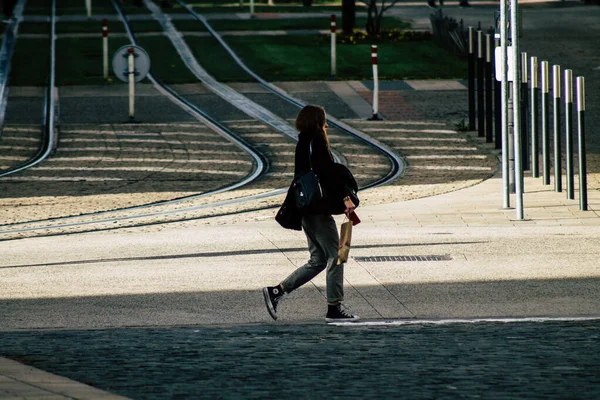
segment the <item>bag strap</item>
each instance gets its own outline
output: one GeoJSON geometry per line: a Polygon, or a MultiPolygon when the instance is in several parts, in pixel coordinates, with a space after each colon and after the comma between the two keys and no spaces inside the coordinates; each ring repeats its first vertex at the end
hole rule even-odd
{"type": "Polygon", "coordinates": [[[312,163],[312,146],[313,140],[312,138],[309,144],[309,164],[310,170],[313,170],[312,163]]]}

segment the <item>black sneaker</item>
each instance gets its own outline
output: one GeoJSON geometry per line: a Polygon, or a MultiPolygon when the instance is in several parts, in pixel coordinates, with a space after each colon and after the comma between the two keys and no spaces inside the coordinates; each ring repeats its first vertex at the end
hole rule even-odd
{"type": "Polygon", "coordinates": [[[283,298],[284,294],[278,286],[274,287],[264,287],[263,292],[265,303],[268,311],[272,318],[276,320],[277,318],[277,306],[279,301],[283,298]]]}
{"type": "Polygon", "coordinates": [[[336,306],[328,306],[328,311],[326,317],[326,322],[353,322],[357,321],[361,318],[351,314],[344,310],[343,309],[341,303],[336,306]]]}

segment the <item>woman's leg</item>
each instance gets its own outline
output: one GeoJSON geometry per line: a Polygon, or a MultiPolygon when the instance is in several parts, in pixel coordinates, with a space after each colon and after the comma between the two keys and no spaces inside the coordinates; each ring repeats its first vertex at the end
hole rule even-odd
{"type": "Polygon", "coordinates": [[[305,284],[326,268],[327,268],[327,299],[329,304],[339,304],[343,299],[343,265],[337,265],[339,238],[334,219],[329,215],[308,215],[303,217],[302,222],[303,228],[306,235],[311,256],[310,260],[304,265],[300,267],[282,282],[283,289],[288,293],[305,284]]]}

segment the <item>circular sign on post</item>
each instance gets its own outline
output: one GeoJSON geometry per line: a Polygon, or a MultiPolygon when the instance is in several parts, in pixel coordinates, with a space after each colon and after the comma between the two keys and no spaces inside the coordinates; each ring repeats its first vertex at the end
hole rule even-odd
{"type": "Polygon", "coordinates": [[[124,82],[128,82],[129,68],[128,64],[129,48],[133,49],[134,60],[135,82],[140,82],[146,77],[150,69],[150,59],[146,51],[141,47],[133,45],[127,45],[122,47],[114,54],[112,62],[113,70],[114,74],[121,80],[124,82]]]}

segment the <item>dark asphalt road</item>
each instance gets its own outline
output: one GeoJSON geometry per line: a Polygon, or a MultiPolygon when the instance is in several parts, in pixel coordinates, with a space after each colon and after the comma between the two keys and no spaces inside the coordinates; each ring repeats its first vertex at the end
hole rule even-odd
{"type": "Polygon", "coordinates": [[[166,329],[140,328],[86,331],[49,331],[0,333],[0,354],[45,370],[122,395],[138,399],[231,399],[278,398],[309,399],[332,398],[400,398],[423,399],[472,398],[498,399],[599,399],[600,393],[600,321],[578,322],[479,323],[471,324],[388,326],[329,326],[324,324],[284,325],[279,324],[235,327],[191,327],[166,329]]]}

